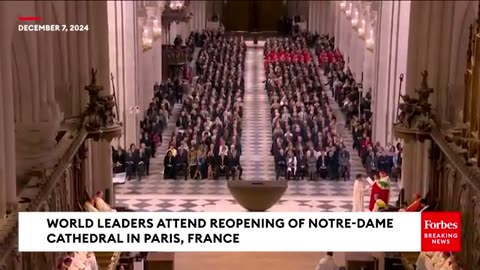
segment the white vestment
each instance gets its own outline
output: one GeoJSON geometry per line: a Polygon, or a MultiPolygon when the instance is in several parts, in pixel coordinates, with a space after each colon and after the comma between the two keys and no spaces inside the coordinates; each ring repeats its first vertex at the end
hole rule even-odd
{"type": "Polygon", "coordinates": [[[365,211],[364,193],[366,190],[364,186],[363,181],[359,180],[355,180],[353,190],[353,205],[352,212],[361,212],[365,211]]]}
{"type": "Polygon", "coordinates": [[[87,270],[84,263],[77,257],[79,256],[74,256],[76,257],[71,257],[72,261],[72,263],[70,267],[67,269],[72,270],[87,270]]]}
{"type": "Polygon", "coordinates": [[[419,254],[419,255],[416,262],[416,269],[419,270],[432,270],[434,269],[433,266],[431,259],[425,252],[423,252],[419,254]]]}
{"type": "Polygon", "coordinates": [[[106,203],[102,198],[97,196],[94,200],[95,200],[95,205],[97,209],[101,212],[111,212],[112,210],[112,209],[109,204],[106,203]]]}
{"type": "Polygon", "coordinates": [[[335,262],[334,263],[333,257],[327,255],[323,258],[321,259],[315,270],[338,270],[339,268],[335,262]]]}
{"type": "Polygon", "coordinates": [[[95,254],[93,252],[89,252],[88,254],[87,252],[87,257],[85,263],[85,264],[89,269],[90,270],[98,270],[98,265],[97,263],[95,254]]]}

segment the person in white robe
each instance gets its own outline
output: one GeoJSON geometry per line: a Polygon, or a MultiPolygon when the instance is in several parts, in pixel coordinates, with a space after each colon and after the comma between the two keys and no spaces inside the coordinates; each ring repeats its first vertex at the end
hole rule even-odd
{"type": "Polygon", "coordinates": [[[95,254],[92,252],[87,252],[86,255],[85,265],[90,269],[87,270],[98,270],[98,265],[97,263],[95,254]]]}
{"type": "Polygon", "coordinates": [[[95,204],[94,200],[87,200],[84,205],[84,210],[87,212],[99,212],[97,208],[94,207],[94,202],[95,204]]]}
{"type": "Polygon", "coordinates": [[[337,264],[335,262],[333,258],[333,252],[327,252],[327,255],[321,259],[316,268],[314,269],[317,270],[338,270],[339,268],[337,264]]]}
{"type": "Polygon", "coordinates": [[[79,256],[74,252],[68,252],[67,255],[72,259],[72,263],[68,269],[69,270],[88,270],[90,269],[86,269],[85,265],[81,260],[79,256]]]}
{"type": "Polygon", "coordinates": [[[433,269],[432,259],[431,259],[434,254],[435,253],[429,252],[421,252],[418,257],[415,266],[416,264],[416,270],[426,270],[433,269]]]}
{"type": "Polygon", "coordinates": [[[361,212],[365,211],[365,199],[364,201],[365,194],[369,189],[369,187],[365,187],[365,182],[363,178],[362,174],[357,174],[356,177],[353,189],[353,205],[352,212],[361,212]]]}
{"type": "Polygon", "coordinates": [[[95,207],[101,212],[110,212],[114,211],[110,206],[110,205],[106,203],[103,199],[103,192],[97,192],[97,193],[94,199],[95,203],[95,207]]]}

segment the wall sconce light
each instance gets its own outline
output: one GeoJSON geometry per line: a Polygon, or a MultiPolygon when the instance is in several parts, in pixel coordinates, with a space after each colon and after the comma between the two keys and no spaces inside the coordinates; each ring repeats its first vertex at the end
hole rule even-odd
{"type": "Polygon", "coordinates": [[[159,38],[160,38],[161,34],[161,26],[160,28],[158,19],[154,19],[152,22],[153,39],[155,40],[159,38]]]}
{"type": "Polygon", "coordinates": [[[142,37],[142,44],[143,50],[144,52],[149,50],[153,48],[153,40],[150,36],[150,32],[148,28],[144,26],[143,28],[142,37]]]}
{"type": "Polygon", "coordinates": [[[362,22],[361,23],[360,26],[358,30],[358,33],[360,38],[364,38],[365,34],[366,21],[364,19],[360,21],[362,22]]]}
{"type": "Polygon", "coordinates": [[[140,108],[137,104],[137,106],[130,107],[129,113],[132,114],[139,114],[140,112],[140,108]]]}
{"type": "Polygon", "coordinates": [[[351,19],[353,8],[353,4],[351,3],[349,3],[349,7],[348,8],[345,12],[347,17],[347,19],[351,19]]]}
{"type": "Polygon", "coordinates": [[[374,33],[373,29],[371,29],[369,35],[368,39],[366,41],[366,46],[368,50],[373,51],[375,43],[374,38],[374,33]]]}
{"type": "Polygon", "coordinates": [[[170,9],[175,10],[179,10],[183,8],[185,3],[185,1],[170,1],[169,5],[170,9]]]}
{"type": "Polygon", "coordinates": [[[345,11],[346,9],[347,4],[346,1],[342,1],[341,3],[340,1],[340,7],[341,11],[345,11]]]}
{"type": "Polygon", "coordinates": [[[353,28],[357,28],[358,26],[359,18],[359,14],[358,10],[355,10],[354,13],[354,15],[351,21],[352,25],[353,28]]]}

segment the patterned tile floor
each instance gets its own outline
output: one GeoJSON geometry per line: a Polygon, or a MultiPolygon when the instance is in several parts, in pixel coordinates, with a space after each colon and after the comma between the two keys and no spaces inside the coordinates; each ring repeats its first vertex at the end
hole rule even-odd
{"type": "MultiPolygon", "coordinates": [[[[166,143],[159,150],[159,154],[151,163],[150,175],[141,181],[131,181],[115,187],[117,204],[125,205],[134,210],[141,211],[178,212],[229,211],[242,211],[229,194],[226,180],[213,181],[209,180],[196,181],[172,180],[163,180],[163,157],[167,148],[166,143]]],[[[271,144],[271,128],[268,99],[264,86],[263,50],[261,43],[256,46],[247,43],[248,48],[246,58],[245,78],[246,84],[244,103],[244,119],[242,123],[243,132],[242,137],[243,152],[241,157],[245,180],[274,180],[274,162],[269,153],[271,144]]],[[[351,211],[352,205],[353,181],[325,181],[311,182],[310,181],[289,181],[289,186],[280,203],[270,211],[306,211],[338,212],[351,211]]],[[[351,152],[351,176],[365,172],[358,157],[352,147],[352,138],[348,131],[344,129],[345,119],[337,104],[333,101],[330,91],[326,90],[339,123],[338,129],[351,152]]],[[[173,130],[180,107],[176,105],[163,139],[168,143],[169,135],[173,130]]],[[[393,185],[391,199],[392,204],[398,197],[399,189],[397,185],[393,185]]],[[[325,78],[321,72],[322,83],[326,82],[325,78]]]]}
{"type": "Polygon", "coordinates": [[[263,48],[258,45],[254,48],[253,43],[248,49],[246,53],[245,68],[245,85],[244,108],[244,116],[242,122],[242,152],[241,162],[244,172],[243,179],[248,180],[274,180],[274,165],[273,158],[270,154],[270,150],[272,138],[270,118],[270,107],[264,82],[265,78],[265,74],[263,62],[263,48]]]}

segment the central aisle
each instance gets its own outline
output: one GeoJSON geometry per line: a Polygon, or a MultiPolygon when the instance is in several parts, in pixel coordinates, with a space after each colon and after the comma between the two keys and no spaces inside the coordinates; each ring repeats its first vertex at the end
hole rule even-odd
{"type": "MultiPolygon", "coordinates": [[[[159,151],[157,158],[152,160],[151,175],[140,182],[134,180],[120,185],[115,185],[115,193],[116,203],[137,211],[184,212],[234,211],[242,211],[228,191],[226,180],[164,180],[162,175],[163,167],[163,161],[167,144],[163,144],[159,151]]],[[[271,137],[270,107],[264,83],[265,78],[263,58],[263,42],[259,42],[258,46],[253,46],[252,42],[247,42],[247,49],[245,65],[245,86],[244,105],[242,125],[242,152],[241,161],[244,171],[242,178],[247,181],[258,180],[270,181],[274,180],[274,158],[270,155],[271,137]]],[[[305,180],[301,181],[290,181],[287,191],[280,201],[270,211],[329,212],[339,212],[352,211],[352,195],[353,181],[323,181],[313,182],[305,180]]],[[[164,135],[164,142],[169,140],[174,127],[176,119],[180,106],[176,105],[174,114],[164,135]]],[[[363,172],[363,168],[352,154],[352,173],[363,172]]],[[[393,184],[391,197],[394,201],[398,196],[399,188],[393,184]]],[[[333,109],[341,123],[342,117],[337,105],[333,109]]],[[[346,141],[350,143],[349,134],[339,127],[346,141]]]]}
{"type": "Polygon", "coordinates": [[[260,180],[269,181],[274,180],[274,165],[273,158],[270,154],[271,141],[272,135],[270,125],[270,106],[265,88],[265,75],[263,59],[263,42],[259,42],[256,46],[247,41],[247,48],[245,63],[245,88],[243,112],[242,127],[242,151],[241,162],[244,171],[243,180],[260,180]]]}

